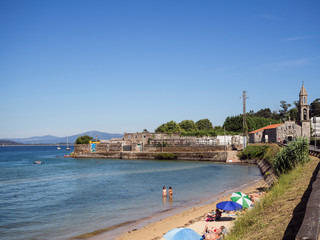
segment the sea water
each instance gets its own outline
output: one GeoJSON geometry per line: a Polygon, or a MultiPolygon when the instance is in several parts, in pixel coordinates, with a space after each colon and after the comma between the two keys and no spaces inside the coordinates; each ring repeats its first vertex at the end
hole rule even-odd
{"type": "Polygon", "coordinates": [[[53,146],[13,146],[0,148],[0,239],[12,240],[29,239],[66,239],[81,234],[114,226],[129,221],[136,221],[160,213],[190,205],[194,205],[224,191],[257,179],[261,177],[259,169],[253,165],[234,165],[221,163],[201,162],[141,160],[101,159],[84,159],[64,158],[63,156],[68,153],[62,145],[61,151],[53,146]],[[174,192],[172,201],[162,198],[162,186],[172,187],[174,192]],[[34,161],[40,161],[44,164],[34,164],[34,161]]]}

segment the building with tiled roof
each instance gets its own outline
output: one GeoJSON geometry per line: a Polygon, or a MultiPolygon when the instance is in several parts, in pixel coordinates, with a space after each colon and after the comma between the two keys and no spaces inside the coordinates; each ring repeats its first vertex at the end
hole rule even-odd
{"type": "Polygon", "coordinates": [[[285,123],[273,124],[256,130],[249,133],[249,142],[252,143],[277,142],[290,141],[300,136],[301,136],[301,126],[297,124],[293,121],[286,121],[285,123]]]}
{"type": "Polygon", "coordinates": [[[305,137],[310,138],[310,127],[309,110],[309,106],[307,103],[307,92],[303,84],[299,94],[299,124],[293,121],[286,121],[283,123],[269,125],[265,127],[255,130],[249,133],[249,143],[256,143],[275,142],[279,142],[290,141],[296,138],[301,136],[305,137]]]}

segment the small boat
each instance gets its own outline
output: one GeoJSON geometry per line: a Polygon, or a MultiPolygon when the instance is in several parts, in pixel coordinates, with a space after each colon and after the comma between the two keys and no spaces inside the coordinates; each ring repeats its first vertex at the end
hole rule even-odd
{"type": "Polygon", "coordinates": [[[34,161],[34,164],[43,164],[43,162],[39,161],[34,161]]]}
{"type": "Polygon", "coordinates": [[[69,151],[70,151],[70,148],[68,146],[68,136],[67,138],[67,145],[66,150],[69,151]]]}
{"type": "Polygon", "coordinates": [[[58,145],[57,149],[60,150],[62,148],[59,146],[59,142],[58,141],[58,145]]]}

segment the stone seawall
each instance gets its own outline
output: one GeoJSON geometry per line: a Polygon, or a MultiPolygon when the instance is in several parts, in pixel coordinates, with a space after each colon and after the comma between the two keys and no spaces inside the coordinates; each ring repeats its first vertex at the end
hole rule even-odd
{"type": "MultiPolygon", "coordinates": [[[[115,144],[114,145],[97,144],[95,152],[90,152],[90,144],[79,144],[75,145],[74,154],[73,156],[79,158],[96,158],[129,159],[144,159],[146,160],[155,159],[155,155],[161,153],[161,148],[158,148],[152,152],[150,147],[148,151],[138,152],[124,151],[120,151],[119,145],[115,144]]],[[[177,155],[177,160],[207,161],[226,162],[228,155],[228,151],[217,151],[218,149],[221,150],[224,148],[210,147],[206,147],[204,146],[199,148],[195,147],[187,147],[183,148],[173,147],[167,147],[163,148],[164,152],[169,152],[173,154],[177,155]]]]}
{"type": "MultiPolygon", "coordinates": [[[[194,153],[190,152],[169,152],[176,155],[177,156],[177,160],[196,161],[209,161],[222,162],[226,162],[228,154],[227,152],[198,152],[194,153]]],[[[121,159],[143,159],[147,160],[154,159],[157,154],[160,154],[157,152],[152,152],[154,153],[148,152],[121,152],[121,159]]]]}
{"type": "MultiPolygon", "coordinates": [[[[144,147],[144,151],[149,152],[168,152],[172,153],[181,152],[209,152],[224,151],[226,150],[226,146],[178,146],[180,147],[175,146],[171,146],[160,148],[162,147],[146,146],[144,147]]],[[[228,147],[231,148],[231,146],[228,147]]]]}
{"type": "Polygon", "coordinates": [[[273,168],[270,163],[266,160],[262,159],[257,159],[259,160],[241,160],[242,163],[256,164],[259,168],[261,173],[263,176],[266,183],[270,186],[271,186],[278,181],[276,180],[278,179],[273,168]]]}
{"type": "MultiPolygon", "coordinates": [[[[155,159],[155,156],[161,152],[142,152],[120,151],[111,151],[105,148],[103,144],[97,145],[96,152],[90,152],[90,145],[84,144],[76,145],[73,156],[77,158],[96,158],[119,159],[138,159],[151,160],[155,159]]],[[[170,153],[177,155],[177,160],[203,161],[226,162],[228,155],[228,151],[220,151],[198,152],[200,151],[192,152],[170,151],[170,153]]]]}

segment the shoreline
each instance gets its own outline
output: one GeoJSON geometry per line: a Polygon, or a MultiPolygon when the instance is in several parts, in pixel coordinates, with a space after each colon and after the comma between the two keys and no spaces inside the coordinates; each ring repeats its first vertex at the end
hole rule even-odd
{"type": "MultiPolygon", "coordinates": [[[[256,188],[268,186],[261,176],[260,178],[231,188],[219,193],[213,195],[196,203],[191,203],[182,207],[161,212],[156,213],[151,216],[134,221],[126,222],[103,229],[99,229],[95,231],[73,237],[70,239],[79,239],[100,240],[109,239],[122,240],[129,239],[136,240],[140,239],[151,240],[161,239],[164,234],[170,230],[177,227],[186,227],[193,223],[198,223],[197,225],[202,225],[199,222],[202,217],[208,212],[215,209],[216,203],[230,199],[232,192],[237,191],[241,191],[247,193],[255,191],[256,188]]],[[[203,221],[203,229],[205,224],[205,221],[203,221]]],[[[200,232],[203,231],[202,226],[200,232]]]]}

